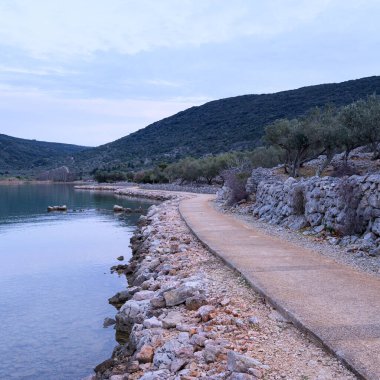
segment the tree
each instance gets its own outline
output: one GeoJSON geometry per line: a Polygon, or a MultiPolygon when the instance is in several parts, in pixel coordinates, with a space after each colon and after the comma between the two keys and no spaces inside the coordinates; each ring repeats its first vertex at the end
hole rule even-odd
{"type": "Polygon", "coordinates": [[[290,173],[293,177],[297,177],[299,174],[299,169],[302,163],[308,159],[312,147],[315,148],[319,140],[316,131],[313,127],[310,117],[305,117],[299,120],[295,119],[290,120],[286,119],[282,119],[278,120],[266,127],[265,132],[265,141],[270,144],[278,147],[284,150],[285,154],[284,168],[286,173],[290,173]]]}
{"type": "Polygon", "coordinates": [[[205,178],[208,184],[211,185],[213,181],[221,172],[221,171],[225,169],[227,165],[227,162],[222,155],[218,156],[208,156],[203,158],[199,160],[199,168],[201,176],[205,178]]]}
{"type": "Polygon", "coordinates": [[[330,164],[334,156],[342,147],[341,130],[339,120],[339,111],[334,105],[328,105],[322,108],[316,107],[309,112],[306,117],[307,122],[310,123],[309,128],[313,130],[315,134],[314,144],[311,148],[312,151],[310,155],[310,160],[322,154],[326,156],[326,157],[317,168],[316,175],[320,176],[325,168],[330,164]]]}
{"type": "Polygon", "coordinates": [[[370,144],[373,154],[372,160],[379,159],[380,157],[379,145],[380,139],[380,97],[376,95],[372,95],[363,100],[363,99],[343,108],[341,118],[345,133],[345,142],[346,150],[345,159],[347,160],[350,151],[358,146],[365,144],[370,144]]]}
{"type": "Polygon", "coordinates": [[[340,140],[345,150],[344,156],[343,157],[345,161],[345,165],[347,165],[348,157],[352,150],[356,148],[365,143],[360,128],[361,120],[359,123],[359,112],[358,105],[354,103],[342,108],[339,119],[340,121],[340,140]]]}
{"type": "Polygon", "coordinates": [[[305,163],[322,155],[326,156],[317,169],[316,174],[319,176],[331,161],[334,156],[342,147],[346,143],[347,145],[350,141],[345,141],[345,134],[342,127],[339,110],[330,104],[322,108],[316,107],[311,110],[304,116],[298,119],[281,119],[276,121],[267,127],[265,131],[265,141],[282,149],[284,153],[283,159],[285,171],[295,177],[299,175],[299,168],[305,163]]]}

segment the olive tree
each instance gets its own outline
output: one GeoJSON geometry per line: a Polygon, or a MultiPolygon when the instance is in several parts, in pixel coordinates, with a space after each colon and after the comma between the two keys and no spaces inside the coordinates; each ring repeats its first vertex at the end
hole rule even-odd
{"type": "Polygon", "coordinates": [[[365,144],[369,144],[373,152],[373,159],[379,159],[380,157],[379,145],[380,139],[380,97],[375,95],[371,95],[364,100],[360,100],[348,106],[343,108],[341,119],[346,135],[346,157],[348,157],[349,152],[356,147],[365,144]]]}

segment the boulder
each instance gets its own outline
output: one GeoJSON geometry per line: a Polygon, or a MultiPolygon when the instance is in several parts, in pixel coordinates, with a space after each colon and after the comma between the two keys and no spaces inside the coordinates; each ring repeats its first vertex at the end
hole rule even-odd
{"type": "Polygon", "coordinates": [[[204,295],[198,294],[200,295],[197,295],[187,298],[185,302],[186,309],[191,310],[198,310],[199,308],[207,303],[206,297],[204,295]]]}
{"type": "Polygon", "coordinates": [[[372,232],[377,235],[380,236],[380,218],[379,218],[375,219],[375,220],[372,225],[372,232]]]}
{"type": "Polygon", "coordinates": [[[179,305],[185,302],[187,298],[193,297],[197,290],[193,287],[185,285],[183,285],[176,289],[170,290],[164,293],[165,302],[167,307],[175,306],[179,305]]]}
{"type": "Polygon", "coordinates": [[[153,291],[147,290],[143,290],[134,294],[132,299],[138,301],[146,300],[150,300],[155,296],[155,292],[153,291]]]}
{"type": "Polygon", "coordinates": [[[257,380],[257,377],[247,373],[240,373],[234,372],[226,379],[229,380],[257,380]]]}
{"type": "Polygon", "coordinates": [[[211,305],[204,305],[199,308],[198,311],[197,315],[200,316],[202,321],[205,322],[206,322],[213,318],[215,310],[215,307],[211,305]]]}
{"type": "Polygon", "coordinates": [[[136,355],[136,359],[141,363],[148,363],[152,362],[154,354],[154,350],[152,346],[148,345],[143,345],[140,350],[136,355]]]}
{"type": "Polygon", "coordinates": [[[153,363],[156,368],[171,368],[173,361],[175,364],[175,359],[179,359],[186,360],[191,358],[193,354],[193,347],[189,343],[188,333],[186,340],[184,333],[180,333],[177,337],[172,339],[168,341],[161,347],[157,349],[154,355],[153,363]]]}
{"type": "Polygon", "coordinates": [[[103,327],[106,328],[115,324],[117,322],[112,318],[106,317],[108,318],[105,318],[103,323],[103,327]]]}
{"type": "Polygon", "coordinates": [[[170,373],[168,370],[165,369],[161,370],[153,371],[145,373],[141,378],[140,376],[140,380],[166,380],[170,378],[170,373]]]}
{"type": "Polygon", "coordinates": [[[130,332],[130,330],[135,323],[142,324],[147,314],[150,309],[150,300],[135,301],[137,300],[129,300],[122,306],[119,312],[116,316],[116,326],[117,330],[126,332],[130,332]]]}
{"type": "Polygon", "coordinates": [[[162,324],[165,329],[175,328],[177,324],[181,323],[182,319],[182,315],[180,312],[176,311],[171,311],[163,318],[162,319],[162,324]]]}
{"type": "Polygon", "coordinates": [[[148,319],[144,319],[143,326],[148,329],[157,328],[162,328],[164,324],[155,317],[152,317],[148,319]]]}
{"type": "Polygon", "coordinates": [[[152,308],[156,309],[160,309],[165,307],[166,305],[164,297],[160,295],[157,295],[150,300],[150,301],[152,308]]]}
{"type": "Polygon", "coordinates": [[[129,300],[132,296],[132,295],[129,289],[122,291],[117,293],[112,297],[108,299],[108,302],[112,305],[120,305],[124,303],[129,300]]]}
{"type": "Polygon", "coordinates": [[[250,368],[261,367],[264,365],[259,361],[253,358],[239,354],[233,351],[228,351],[227,356],[227,367],[229,371],[233,372],[244,373],[248,373],[250,368]]]}
{"type": "Polygon", "coordinates": [[[207,344],[204,349],[203,352],[203,357],[206,363],[211,363],[219,360],[219,355],[223,354],[224,350],[224,348],[215,344],[207,344]]]}

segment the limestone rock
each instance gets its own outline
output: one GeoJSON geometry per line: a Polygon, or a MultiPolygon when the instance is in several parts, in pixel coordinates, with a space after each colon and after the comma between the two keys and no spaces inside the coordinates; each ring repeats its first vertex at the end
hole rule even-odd
{"type": "Polygon", "coordinates": [[[163,294],[167,306],[170,307],[178,305],[185,303],[186,299],[194,296],[198,291],[198,289],[197,284],[186,284],[187,283],[184,284],[178,288],[174,289],[168,291],[163,294]]]}
{"type": "Polygon", "coordinates": [[[202,321],[205,322],[206,322],[213,318],[213,315],[215,311],[215,307],[211,305],[204,305],[199,308],[198,311],[197,315],[199,315],[200,316],[202,321]]]}
{"type": "Polygon", "coordinates": [[[164,369],[165,370],[160,370],[148,372],[146,373],[141,377],[140,376],[140,380],[166,380],[170,378],[170,373],[169,371],[164,369]]]}
{"type": "Polygon", "coordinates": [[[206,297],[204,295],[198,294],[200,295],[197,295],[187,298],[185,303],[186,305],[186,309],[191,310],[198,310],[199,308],[207,303],[206,297]]]}
{"type": "Polygon", "coordinates": [[[255,380],[258,378],[255,376],[251,375],[247,373],[240,373],[234,372],[226,379],[229,380],[255,380]]]}
{"type": "Polygon", "coordinates": [[[164,324],[155,317],[151,317],[153,318],[146,319],[144,320],[143,325],[144,327],[148,329],[157,328],[161,328],[163,325],[164,324]]]}
{"type": "Polygon", "coordinates": [[[377,235],[380,236],[380,218],[379,218],[375,219],[375,220],[372,225],[372,232],[377,235]]]}
{"type": "Polygon", "coordinates": [[[134,294],[132,299],[138,301],[146,300],[150,300],[155,296],[155,292],[153,291],[147,290],[143,290],[134,294]]]}
{"type": "Polygon", "coordinates": [[[106,328],[115,324],[117,322],[112,318],[106,317],[108,318],[105,318],[103,323],[103,327],[106,328]]]}
{"type": "Polygon", "coordinates": [[[174,311],[170,311],[162,320],[162,324],[165,329],[175,328],[177,324],[181,323],[182,319],[182,316],[180,312],[174,311]]]}
{"type": "Polygon", "coordinates": [[[135,301],[137,300],[128,300],[122,307],[119,312],[116,316],[116,328],[120,331],[124,331],[128,332],[135,323],[142,324],[150,308],[150,300],[135,301]]]}
{"type": "Polygon", "coordinates": [[[152,362],[154,354],[154,350],[152,346],[148,345],[143,345],[139,352],[136,355],[136,359],[141,363],[147,363],[152,362]]]}
{"type": "Polygon", "coordinates": [[[259,361],[253,358],[239,354],[233,351],[228,351],[227,356],[227,367],[229,371],[235,372],[248,373],[250,368],[261,367],[262,367],[263,364],[259,361]]]}

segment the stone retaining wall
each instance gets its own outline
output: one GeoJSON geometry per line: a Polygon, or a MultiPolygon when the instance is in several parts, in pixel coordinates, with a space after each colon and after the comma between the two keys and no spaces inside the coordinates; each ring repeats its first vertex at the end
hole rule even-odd
{"type": "MultiPolygon", "coordinates": [[[[310,228],[310,233],[319,233],[325,231],[334,233],[338,236],[363,236],[368,243],[378,246],[380,242],[380,174],[363,176],[353,176],[344,178],[322,177],[315,177],[298,180],[290,178],[284,181],[275,178],[262,180],[254,187],[257,191],[249,193],[254,201],[252,208],[253,214],[263,221],[286,226],[295,229],[310,228]]],[[[256,171],[254,170],[248,185],[255,183],[256,171]]],[[[262,176],[262,172],[258,172],[258,176],[262,176]]]]}

